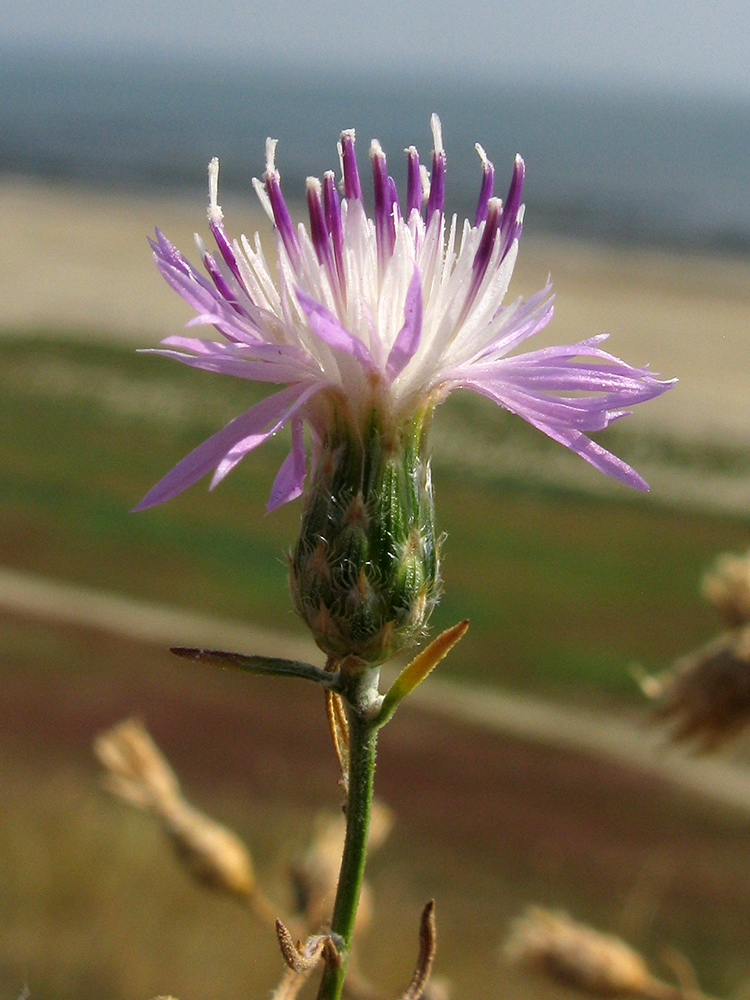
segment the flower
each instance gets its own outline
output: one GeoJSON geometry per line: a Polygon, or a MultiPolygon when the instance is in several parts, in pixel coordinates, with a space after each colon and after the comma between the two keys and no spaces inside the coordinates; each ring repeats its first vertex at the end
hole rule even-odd
{"type": "Polygon", "coordinates": [[[493,196],[494,167],[478,144],[483,179],[474,221],[459,225],[444,214],[445,158],[439,119],[432,115],[434,146],[430,178],[413,146],[406,150],[408,173],[406,201],[402,207],[379,142],[370,144],[374,191],[374,217],[367,217],[355,156],[355,132],[343,131],[339,145],[343,198],[339,197],[333,172],[306,181],[310,227],[294,226],[283,197],[275,158],[276,140],[267,140],[265,174],[253,185],[275,228],[278,275],[274,278],[258,239],[229,240],[218,203],[218,160],[209,164],[209,224],[219,255],[198,245],[208,277],[198,272],[158,229],[151,249],[163,277],[197,312],[190,325],[213,325],[224,341],[181,336],[167,337],[160,353],[197,368],[285,386],[239,416],[185,457],[135,507],[140,511],[174,497],[213,469],[213,488],[245,455],[290,423],[291,449],[272,484],[269,511],[301,495],[307,470],[303,423],[310,427],[313,465],[333,419],[343,420],[360,438],[373,413],[377,413],[378,434],[387,436],[425,416],[453,390],[464,388],[480,394],[523,418],[606,474],[640,490],[649,487],[632,468],[587,436],[626,414],[631,406],[662,394],[673,383],[658,380],[645,368],[634,368],[601,349],[605,334],[570,345],[511,353],[551,320],[553,299],[549,285],[528,299],[503,304],[516,259],[524,209],[521,202],[525,165],[517,155],[506,201],[493,196]]]}
{"type": "Polygon", "coordinates": [[[240,415],[178,463],[135,508],[142,509],[172,498],[213,469],[212,488],[248,453],[290,422],[292,447],[274,479],[268,506],[270,511],[302,494],[306,476],[305,422],[310,430],[310,477],[305,487],[299,537],[290,556],[290,586],[295,607],[330,660],[359,668],[376,666],[400,651],[423,630],[440,593],[439,550],[426,435],[434,408],[453,390],[467,387],[516,413],[605,472],[637,488],[648,488],[635,471],[585,435],[626,414],[625,408],[660,394],[669,386],[643,369],[635,369],[601,350],[602,335],[573,345],[516,354],[510,353],[549,322],[553,309],[549,285],[530,298],[503,305],[517,253],[522,224],[523,161],[517,156],[506,203],[493,196],[494,168],[479,145],[482,181],[474,223],[445,220],[445,159],[439,118],[432,116],[434,147],[429,178],[414,147],[407,148],[408,183],[403,211],[379,142],[370,145],[374,192],[374,218],[367,217],[356,161],[354,131],[341,133],[342,200],[332,173],[306,181],[310,227],[294,226],[282,195],[273,139],[267,140],[264,182],[254,181],[256,192],[274,224],[278,276],[274,282],[259,240],[229,241],[218,202],[218,160],[209,164],[209,224],[218,248],[218,257],[198,243],[208,278],[195,269],[159,231],[151,248],[164,279],[197,311],[190,325],[213,325],[224,341],[172,336],[158,352],[194,367],[285,386],[240,415]]]}

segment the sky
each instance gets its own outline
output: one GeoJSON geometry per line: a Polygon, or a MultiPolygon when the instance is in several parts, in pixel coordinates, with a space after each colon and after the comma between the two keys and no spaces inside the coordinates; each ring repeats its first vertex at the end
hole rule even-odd
{"type": "Polygon", "coordinates": [[[503,3],[479,0],[272,0],[117,0],[28,0],[0,5],[0,49],[86,52],[100,56],[144,54],[194,58],[199,72],[201,62],[242,62],[250,65],[284,67],[301,71],[336,68],[390,74],[459,74],[464,78],[501,80],[668,91],[750,98],[750,3],[746,0],[507,0],[503,3]]]}

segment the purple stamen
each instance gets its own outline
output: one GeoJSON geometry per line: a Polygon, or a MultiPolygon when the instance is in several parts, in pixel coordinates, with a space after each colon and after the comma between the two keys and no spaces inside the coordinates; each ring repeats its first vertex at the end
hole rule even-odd
{"type": "Polygon", "coordinates": [[[321,183],[315,178],[308,178],[306,183],[307,195],[307,202],[310,220],[310,231],[312,241],[319,263],[326,265],[330,273],[332,269],[332,265],[328,235],[328,231],[324,213],[321,195],[321,183]]]}
{"type": "Polygon", "coordinates": [[[236,294],[229,284],[217,265],[216,261],[208,251],[205,249],[202,256],[204,265],[212,280],[217,290],[224,300],[228,302],[232,307],[236,311],[242,315],[247,315],[240,305],[236,294]]]}
{"type": "Polygon", "coordinates": [[[353,199],[362,200],[362,192],[358,172],[355,151],[355,133],[353,129],[342,131],[340,142],[340,148],[344,186],[344,194],[347,199],[353,199]]]}
{"type": "Polygon", "coordinates": [[[474,222],[475,227],[487,219],[488,203],[493,194],[494,176],[494,166],[488,158],[482,146],[477,143],[476,148],[482,163],[482,180],[478,202],[474,222]]]}
{"type": "Polygon", "coordinates": [[[273,156],[275,148],[275,142],[268,139],[267,148],[267,167],[263,177],[264,184],[276,225],[289,258],[295,268],[299,261],[301,253],[297,236],[280,188],[280,176],[273,164],[273,156]]]}
{"type": "Polygon", "coordinates": [[[412,146],[405,151],[407,155],[407,219],[410,217],[413,211],[421,212],[423,198],[422,183],[419,159],[416,147],[412,146]]]}
{"type": "Polygon", "coordinates": [[[445,154],[434,152],[433,156],[431,177],[430,184],[430,193],[427,206],[426,219],[428,224],[435,212],[443,213],[445,190],[445,154]]]}
{"type": "Polygon", "coordinates": [[[521,205],[522,192],[525,175],[525,165],[523,160],[520,156],[516,155],[512,177],[503,213],[501,226],[502,240],[502,258],[506,255],[513,241],[519,237],[522,229],[522,223],[518,218],[521,205]]]}
{"type": "Polygon", "coordinates": [[[394,179],[389,174],[388,179],[388,192],[390,203],[390,214],[393,219],[401,219],[401,213],[397,187],[394,179]]]}
{"type": "Polygon", "coordinates": [[[487,270],[495,243],[496,235],[505,217],[505,213],[500,199],[496,198],[489,199],[484,230],[472,264],[473,274],[472,286],[481,282],[487,270]]]}
{"type": "Polygon", "coordinates": [[[476,297],[489,265],[503,214],[502,203],[499,198],[491,198],[488,203],[488,207],[484,230],[472,264],[472,274],[471,283],[458,322],[463,323],[476,297]]]}
{"type": "Polygon", "coordinates": [[[336,190],[334,174],[332,170],[324,173],[323,184],[323,196],[326,226],[331,238],[336,269],[338,274],[340,287],[343,293],[344,286],[343,249],[344,239],[339,196],[336,190]]]}
{"type": "Polygon", "coordinates": [[[433,133],[434,146],[432,158],[432,170],[430,184],[430,190],[426,213],[426,221],[428,226],[436,210],[442,215],[444,206],[445,188],[445,173],[446,159],[442,141],[441,125],[438,116],[433,114],[431,120],[431,126],[433,133]]]}
{"type": "Polygon", "coordinates": [[[227,236],[221,221],[209,219],[209,227],[222,257],[243,292],[252,303],[252,297],[244,281],[232,246],[227,236]]]}
{"type": "Polygon", "coordinates": [[[379,260],[383,263],[392,254],[395,240],[395,227],[393,217],[393,205],[385,155],[377,141],[373,140],[370,151],[373,173],[375,226],[379,260]]]}

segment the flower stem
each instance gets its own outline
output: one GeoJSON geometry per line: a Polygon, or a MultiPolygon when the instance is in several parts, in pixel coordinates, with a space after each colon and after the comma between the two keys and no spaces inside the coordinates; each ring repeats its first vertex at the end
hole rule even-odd
{"type": "Polygon", "coordinates": [[[373,792],[377,733],[378,729],[372,718],[364,699],[356,698],[346,698],[349,727],[349,790],[346,811],[346,835],[330,932],[341,940],[340,964],[326,963],[317,1000],[339,1000],[344,982],[364,871],[373,792]]]}

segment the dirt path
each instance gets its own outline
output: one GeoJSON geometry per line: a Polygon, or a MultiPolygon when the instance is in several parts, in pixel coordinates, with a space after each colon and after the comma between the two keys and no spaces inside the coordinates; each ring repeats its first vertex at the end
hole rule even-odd
{"type": "MultiPolygon", "coordinates": [[[[548,703],[526,696],[432,678],[412,695],[415,704],[437,716],[533,743],[587,753],[668,781],[719,804],[750,812],[750,776],[746,767],[725,758],[697,759],[681,750],[665,746],[663,734],[620,716],[548,703]]],[[[284,635],[226,620],[139,601],[3,568],[0,572],[0,609],[59,623],[67,623],[96,629],[134,640],[162,646],[177,644],[227,648],[318,661],[321,655],[312,644],[291,639],[284,635]]]]}

